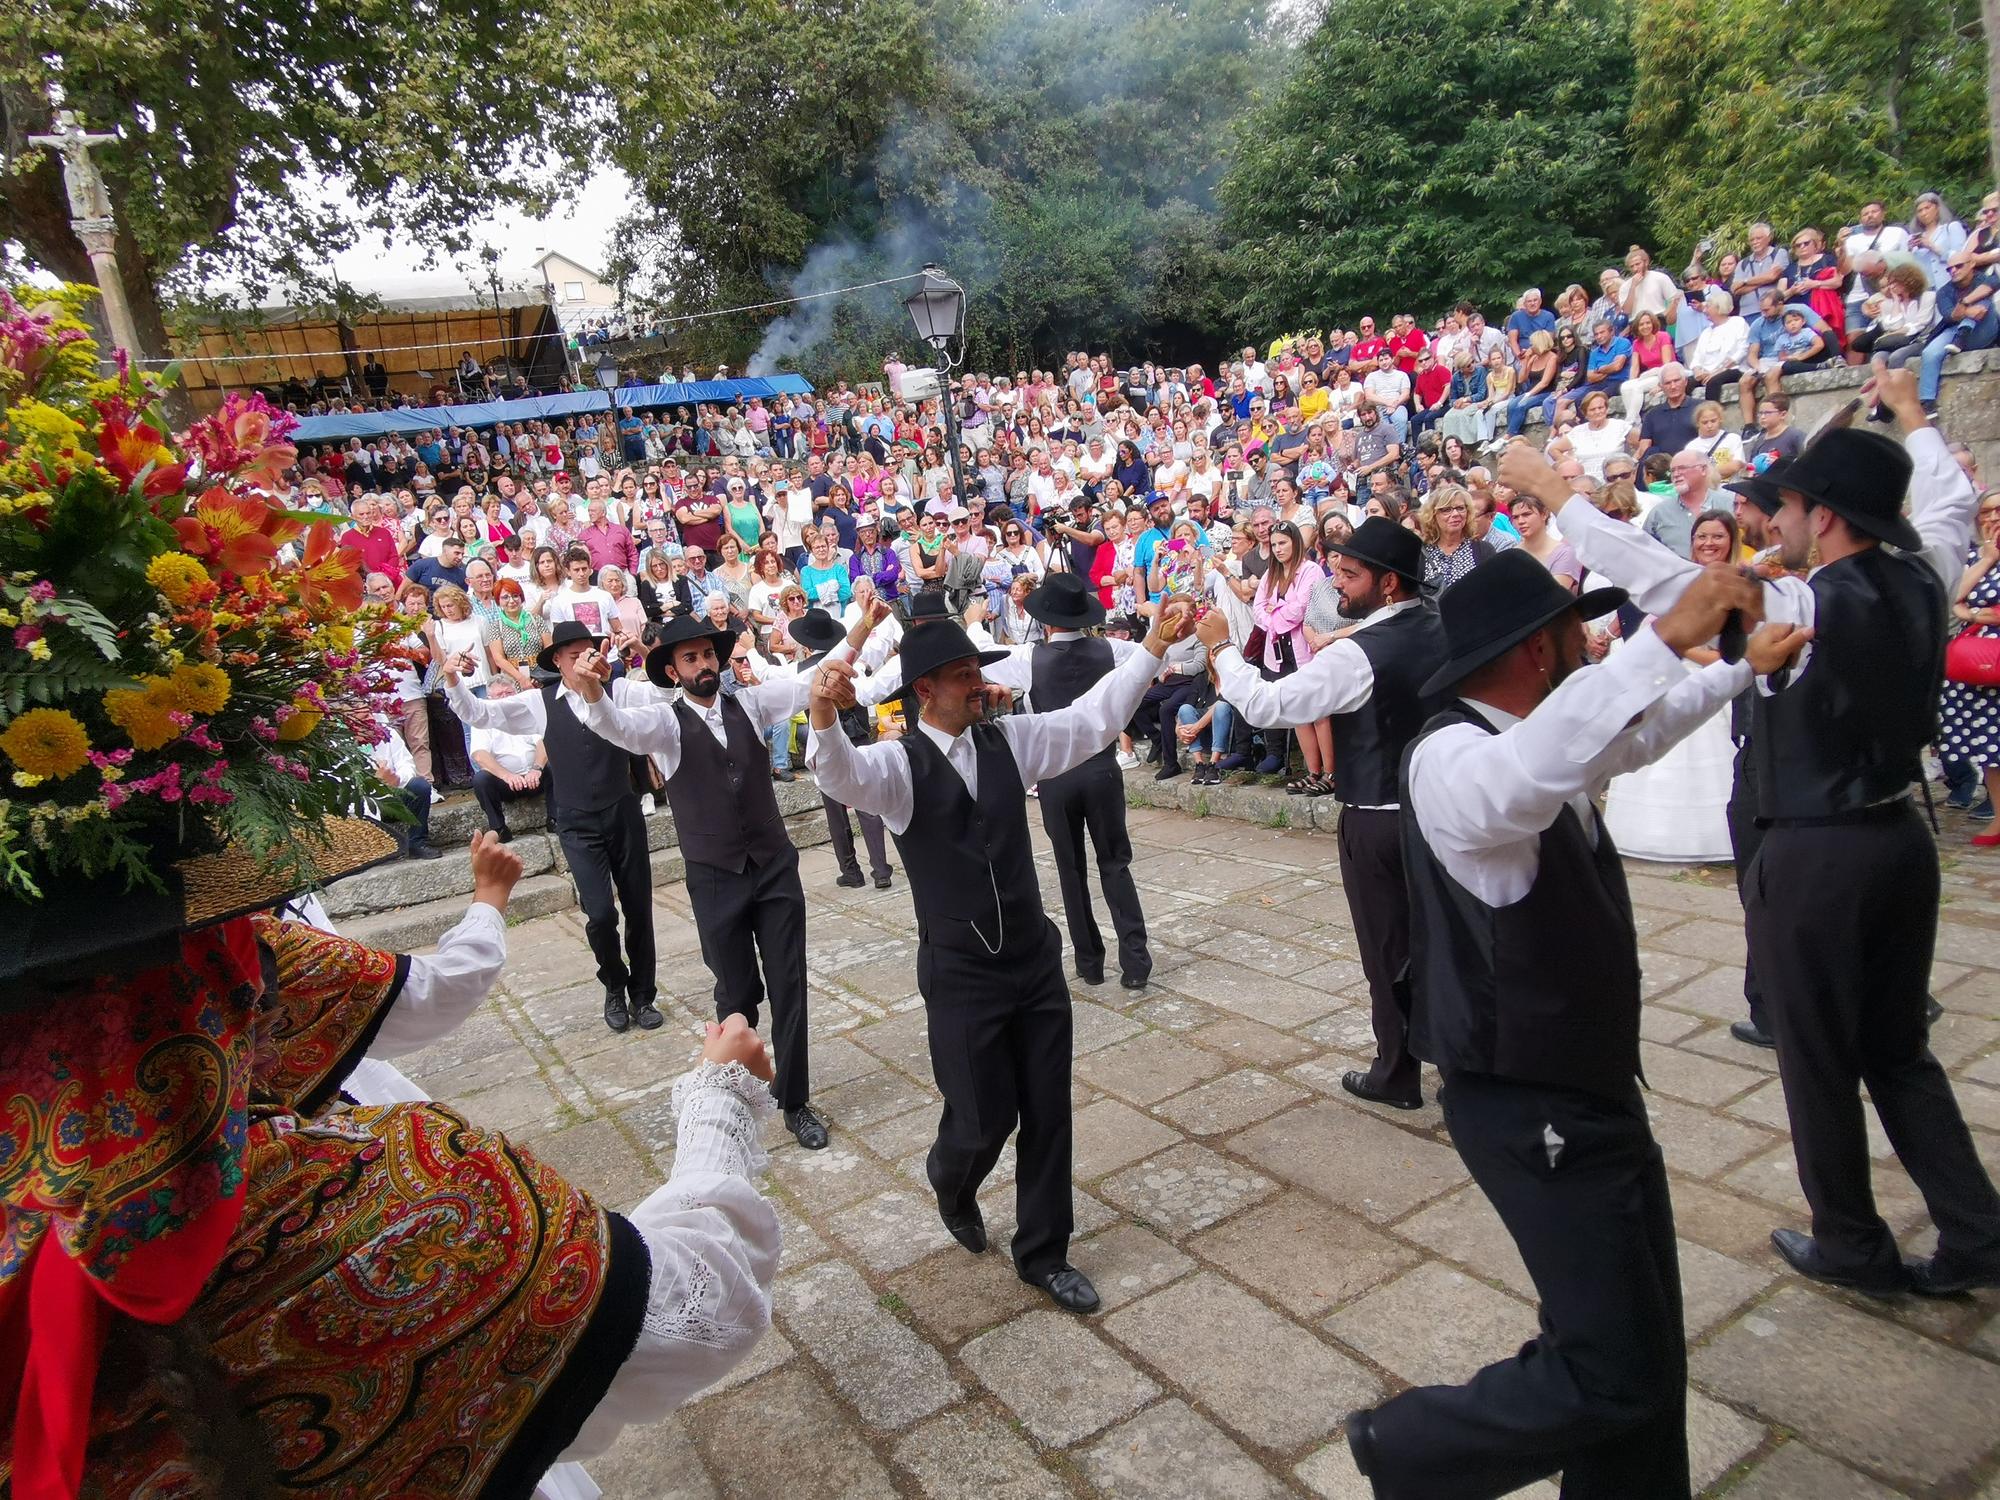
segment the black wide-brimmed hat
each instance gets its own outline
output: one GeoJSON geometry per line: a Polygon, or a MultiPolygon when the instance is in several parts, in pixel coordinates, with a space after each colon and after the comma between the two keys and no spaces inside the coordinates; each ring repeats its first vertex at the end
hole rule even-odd
{"type": "Polygon", "coordinates": [[[593,631],[580,621],[569,620],[557,623],[553,628],[548,645],[537,655],[537,665],[543,672],[556,673],[558,669],[554,662],[554,655],[558,648],[582,640],[600,648],[607,637],[593,631]]]}
{"type": "Polygon", "coordinates": [[[814,653],[825,653],[839,644],[847,635],[846,628],[823,608],[814,607],[787,624],[787,634],[792,642],[814,653]]]}
{"type": "Polygon", "coordinates": [[[908,617],[912,623],[925,620],[941,620],[949,618],[951,613],[946,594],[941,590],[924,590],[909,597],[908,617]]]}
{"type": "Polygon", "coordinates": [[[914,703],[914,688],[918,679],[942,667],[963,659],[976,657],[982,668],[1006,659],[1009,654],[1005,649],[981,651],[958,622],[947,619],[927,619],[908,627],[898,652],[903,672],[903,686],[896,696],[914,703]]]}
{"type": "Polygon", "coordinates": [[[1925,543],[1901,512],[1914,466],[1904,446],[1880,433],[1842,426],[1817,436],[1788,466],[1774,486],[1768,470],[1757,488],[1741,491],[1767,514],[1775,513],[1782,503],[1779,491],[1796,492],[1811,502],[1825,507],[1867,535],[1909,551],[1921,551],[1925,543]]]}
{"type": "Polygon", "coordinates": [[[1383,516],[1366,517],[1345,543],[1325,543],[1326,550],[1354,559],[1375,570],[1395,573],[1415,587],[1423,584],[1422,541],[1415,533],[1383,516]]]}
{"type": "Polygon", "coordinates": [[[1449,651],[1448,658],[1420,690],[1425,697],[1441,693],[1496,659],[1569,610],[1587,621],[1627,603],[1627,591],[1609,586],[1574,596],[1535,558],[1523,549],[1509,549],[1479,565],[1440,595],[1438,605],[1449,651]]]}
{"type": "Polygon", "coordinates": [[[1784,486],[1784,478],[1794,460],[1780,456],[1762,471],[1746,470],[1742,476],[1725,484],[1724,488],[1749,500],[1767,515],[1774,513],[1782,504],[1780,491],[1784,486]]]}
{"type": "Polygon", "coordinates": [[[678,614],[658,633],[654,644],[647,652],[644,664],[647,677],[655,685],[664,689],[680,685],[671,670],[672,649],[680,643],[705,639],[714,640],[718,661],[727,660],[739,632],[732,628],[718,628],[710,624],[705,614],[678,614]]]}
{"type": "Polygon", "coordinates": [[[1031,617],[1053,628],[1073,630],[1101,624],[1106,617],[1107,610],[1095,592],[1076,573],[1064,571],[1048,574],[1042,583],[1027,595],[1023,607],[1031,617]]]}

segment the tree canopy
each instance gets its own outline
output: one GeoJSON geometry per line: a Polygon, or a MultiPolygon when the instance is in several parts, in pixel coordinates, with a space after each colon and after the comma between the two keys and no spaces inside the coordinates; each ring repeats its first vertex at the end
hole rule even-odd
{"type": "Polygon", "coordinates": [[[437,0],[417,8],[392,0],[175,0],[0,0],[0,121],[7,153],[0,167],[0,239],[18,239],[38,264],[77,281],[95,278],[73,231],[57,162],[25,139],[50,127],[52,84],[94,130],[117,129],[124,139],[97,153],[121,226],[120,265],[142,334],[164,342],[159,293],[226,272],[252,287],[320,288],[327,257],[365,226],[453,252],[468,249],[466,227],[505,202],[543,207],[614,140],[624,160],[644,145],[640,137],[600,129],[618,113],[671,123],[695,101],[713,9],[701,0],[620,0],[615,14],[585,0],[553,0],[532,15],[502,0],[437,0]],[[299,184],[337,178],[358,204],[354,214],[328,214],[299,184]]]}
{"type": "Polygon", "coordinates": [[[1618,0],[1413,0],[1387,7],[1370,0],[1334,0],[1282,85],[1239,123],[1237,156],[1220,189],[1233,242],[1227,258],[1238,288],[1233,310],[1244,327],[1274,331],[1352,317],[1356,310],[1428,312],[1457,295],[1504,309],[1524,285],[1571,279],[1634,234],[1642,207],[1628,185],[1623,133],[1630,94],[1630,57],[1618,0]]]}
{"type": "Polygon", "coordinates": [[[1869,198],[1883,197],[1897,213],[1922,189],[1938,189],[1970,223],[1970,207],[1987,189],[1986,50],[1972,0],[1790,0],[1779,6],[1756,0],[1643,0],[1634,26],[1636,76],[1631,125],[1633,170],[1663,244],[1685,248],[1707,233],[1737,240],[1748,223],[1768,218],[1781,232],[1816,224],[1831,239],[1869,198]]]}

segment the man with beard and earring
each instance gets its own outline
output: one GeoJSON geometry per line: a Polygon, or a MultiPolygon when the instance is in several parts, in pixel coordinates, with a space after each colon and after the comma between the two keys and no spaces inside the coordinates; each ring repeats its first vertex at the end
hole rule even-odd
{"type": "MultiPolygon", "coordinates": [[[[1771,519],[1786,567],[1812,572],[1761,583],[1763,614],[1814,628],[1813,646],[1799,662],[1759,681],[1750,734],[1764,839],[1747,879],[1748,945],[1765,997],[1812,1232],[1775,1228],[1772,1245],[1801,1276],[1870,1295],[1951,1295],[2000,1284],[2000,1206],[1943,1069],[1928,1047],[1929,984],[1941,889],[1937,849],[1910,792],[1924,780],[1919,756],[1936,732],[1948,602],[1976,522],[1977,494],[1921,407],[1914,372],[1877,366],[1863,400],[1872,395],[1903,429],[1904,441],[1842,426],[1819,435],[1753,500],[1771,519]],[[1939,1233],[1930,1259],[1907,1265],[1874,1200],[1862,1085],[1900,1162],[1916,1184],[1939,1233]]],[[[1690,566],[1653,545],[1629,546],[1569,506],[1563,530],[1586,567],[1629,583],[1641,608],[1666,608],[1691,577],[1690,566]]]]}
{"type": "MultiPolygon", "coordinates": [[[[1447,658],[1419,691],[1450,698],[1405,752],[1399,787],[1411,916],[1412,1047],[1442,1072],[1441,1104],[1454,1147],[1507,1228],[1539,1292],[1541,1336],[1458,1387],[1419,1387],[1347,1420],[1348,1445],[1379,1500],[1498,1496],[1560,1470],[1566,1500],[1685,1500],[1690,1492],[1680,1280],[1667,1178],[1638,1087],[1641,993],[1636,931],[1620,859],[1592,799],[1612,777],[1657,759],[1748,682],[1749,668],[1720,662],[1690,676],[1679,658],[1718,635],[1733,611],[1756,612],[1756,586],[1726,567],[1703,573],[1672,608],[1599,666],[1584,666],[1585,620],[1620,606],[1624,591],[1604,588],[1575,597],[1529,554],[1501,552],[1440,597],[1447,658]]],[[[1748,649],[1767,668],[1809,631],[1760,631],[1748,649]]]]}
{"type": "MultiPolygon", "coordinates": [[[[788,1129],[808,1151],[828,1146],[827,1124],[811,1106],[806,999],[805,903],[795,846],[790,842],[773,789],[765,733],[804,708],[811,680],[795,677],[742,687],[732,696],[721,695],[721,669],[738,632],[716,628],[703,616],[687,615],[669,622],[645,657],[645,674],[657,687],[679,686],[682,699],[672,704],[620,705],[605,690],[611,664],[588,648],[564,671],[564,683],[578,699],[582,726],[624,751],[653,756],[665,777],[704,961],[714,976],[717,1020],[737,1013],[755,1028],[762,1003],[769,998],[776,1067],[774,1090],[788,1129]]],[[[888,611],[879,602],[858,619],[846,639],[857,650],[888,611]]]]}
{"type": "Polygon", "coordinates": [[[657,993],[650,856],[645,822],[633,784],[631,756],[586,730],[579,716],[580,698],[570,679],[577,659],[587,651],[595,658],[605,639],[580,621],[559,621],[536,663],[543,672],[560,675],[538,691],[502,699],[474,697],[461,678],[472,671],[471,655],[461,652],[443,664],[443,678],[452,712],[469,727],[539,738],[546,756],[557,834],[586,918],[586,934],[604,990],[604,1019],[611,1031],[624,1033],[634,1022],[644,1030],[658,1029],[664,1021],[654,1002],[657,993]],[[626,932],[622,957],[618,929],[622,906],[626,932]]]}
{"type": "Polygon", "coordinates": [[[1406,1110],[1421,1107],[1419,1062],[1409,1049],[1409,1001],[1403,975],[1410,952],[1410,915],[1405,883],[1398,783],[1403,752],[1424,725],[1427,707],[1419,691],[1446,657],[1442,625],[1421,603],[1422,545],[1418,536],[1384,517],[1369,517],[1345,544],[1328,544],[1341,617],[1361,622],[1292,675],[1267,682],[1229,643],[1228,619],[1212,611],[1196,627],[1210,654],[1220,695],[1257,727],[1297,727],[1332,716],[1336,793],[1342,802],[1337,844],[1342,880],[1369,989],[1377,1055],[1369,1070],[1345,1072],[1341,1087],[1358,1098],[1406,1110]]]}
{"type": "Polygon", "coordinates": [[[854,668],[835,656],[814,674],[807,764],[829,796],[882,817],[902,853],[918,921],[917,981],[926,1005],[932,1062],[944,1106],[926,1168],[942,1220],[959,1244],[980,1254],[988,1243],[976,1195],[1018,1122],[1017,1231],[1011,1247],[1017,1274],[1070,1312],[1091,1313],[1100,1299],[1086,1276],[1066,1261],[1073,1223],[1071,1137],[1071,998],[1062,970],[1060,937],[1042,907],[1026,813],[1026,787],[1062,774],[1107,746],[1135,710],[1170,643],[1188,633],[1192,608],[1170,602],[1144,645],[1081,697],[1058,711],[986,719],[1008,694],[980,674],[1006,654],[980,651],[955,620],[925,619],[911,625],[901,644],[904,701],[920,710],[916,725],[896,742],[855,747],[837,727],[837,710],[854,701],[854,668]]]}

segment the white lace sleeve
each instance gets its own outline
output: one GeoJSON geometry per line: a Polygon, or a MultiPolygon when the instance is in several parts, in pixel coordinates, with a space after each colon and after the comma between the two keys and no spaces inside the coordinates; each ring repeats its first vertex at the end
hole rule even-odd
{"type": "Polygon", "coordinates": [[[583,1459],[606,1450],[626,1423],[658,1420],[728,1373],[751,1350],[770,1324],[770,1290],[781,1252],[781,1230],[774,1210],[751,1180],[768,1162],[759,1135],[762,1120],[776,1108],[768,1087],[742,1065],[704,1063],[676,1083],[672,1096],[679,1122],[673,1175],[627,1216],[646,1242],[652,1260],[648,1306],[637,1343],[563,1458],[583,1459]]]}

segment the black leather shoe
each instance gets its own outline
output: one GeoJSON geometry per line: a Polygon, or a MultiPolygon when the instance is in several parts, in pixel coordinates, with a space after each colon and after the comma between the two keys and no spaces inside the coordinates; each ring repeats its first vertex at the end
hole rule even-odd
{"type": "Polygon", "coordinates": [[[1843,1271],[1827,1265],[1818,1246],[1810,1234],[1786,1228],[1772,1230],[1770,1240],[1777,1253],[1797,1273],[1813,1281],[1875,1297],[1892,1297],[1912,1289],[1912,1279],[1907,1269],[1899,1265],[1896,1270],[1843,1271]]]}
{"type": "Polygon", "coordinates": [[[1763,1049],[1775,1049],[1776,1044],[1774,1038],[1751,1021],[1745,1020],[1732,1023],[1729,1030],[1731,1036],[1744,1044],[1763,1049]]]}
{"type": "Polygon", "coordinates": [[[876,889],[883,890],[891,888],[892,882],[892,872],[886,872],[873,877],[873,884],[876,889]]]}
{"type": "Polygon", "coordinates": [[[1072,1265],[1064,1264],[1054,1269],[1038,1274],[1017,1272],[1024,1283],[1041,1288],[1063,1309],[1081,1314],[1095,1312],[1100,1307],[1100,1299],[1089,1279],[1072,1265]]]}
{"type": "Polygon", "coordinates": [[[1423,1102],[1420,1093],[1412,1096],[1393,1095],[1379,1089],[1369,1081],[1367,1073],[1357,1070],[1350,1070],[1342,1074],[1341,1083],[1343,1090],[1360,1099],[1398,1109],[1412,1111],[1422,1108],[1423,1102]]]}
{"type": "Polygon", "coordinates": [[[1158,782],[1163,782],[1174,779],[1183,774],[1182,768],[1177,764],[1169,763],[1163,765],[1155,772],[1154,779],[1158,782]]]}
{"type": "Polygon", "coordinates": [[[784,1113],[785,1126],[805,1150],[824,1150],[829,1145],[829,1134],[826,1124],[810,1105],[802,1105],[784,1113]]]}
{"type": "Polygon", "coordinates": [[[862,888],[867,881],[859,868],[849,871],[844,871],[836,878],[836,885],[847,888],[862,888]]]}
{"type": "Polygon", "coordinates": [[[1981,1265],[1955,1264],[1935,1255],[1926,1261],[1909,1263],[1911,1290],[1920,1295],[1932,1297],[1953,1297],[1965,1295],[1980,1289],[2000,1288],[2000,1262],[1981,1265]]]}
{"type": "Polygon", "coordinates": [[[406,848],[404,858],[423,861],[435,860],[442,857],[442,851],[425,842],[413,841],[406,848]]]}
{"type": "Polygon", "coordinates": [[[1145,989],[1150,981],[1148,976],[1121,974],[1120,983],[1122,988],[1133,991],[1137,991],[1145,989]]]}
{"type": "Polygon", "coordinates": [[[635,1003],[631,1008],[632,1019],[640,1028],[648,1030],[658,1029],[664,1022],[664,1017],[651,999],[635,1003]]]}
{"type": "Polygon", "coordinates": [[[1104,972],[1101,966],[1095,967],[1078,964],[1075,971],[1078,978],[1088,985],[1096,986],[1104,983],[1104,972]]]}
{"type": "Polygon", "coordinates": [[[941,1220],[954,1239],[971,1253],[982,1254],[988,1249],[988,1239],[982,1214],[976,1205],[967,1213],[955,1215],[945,1212],[941,1204],[939,1210],[941,1220]]]}
{"type": "Polygon", "coordinates": [[[1944,1013],[1944,1009],[1934,997],[1927,996],[1926,1015],[1926,1025],[1935,1025],[1944,1013]]]}
{"type": "Polygon", "coordinates": [[[613,1032],[621,1033],[627,1030],[631,1022],[625,993],[619,989],[606,989],[604,997],[604,1021],[613,1032]]]}

